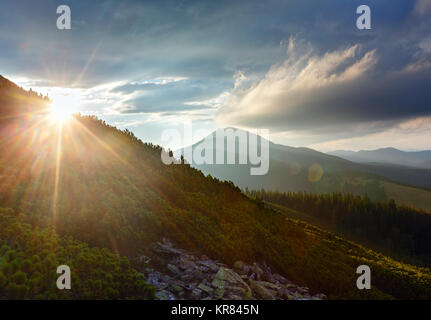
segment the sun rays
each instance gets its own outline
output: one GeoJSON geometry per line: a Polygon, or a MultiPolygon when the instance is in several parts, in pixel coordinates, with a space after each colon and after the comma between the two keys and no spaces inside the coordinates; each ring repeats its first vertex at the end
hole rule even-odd
{"type": "Polygon", "coordinates": [[[60,94],[53,97],[49,112],[50,120],[54,122],[58,122],[62,123],[71,119],[73,114],[77,112],[79,103],[79,99],[76,95],[64,94],[60,94]]]}

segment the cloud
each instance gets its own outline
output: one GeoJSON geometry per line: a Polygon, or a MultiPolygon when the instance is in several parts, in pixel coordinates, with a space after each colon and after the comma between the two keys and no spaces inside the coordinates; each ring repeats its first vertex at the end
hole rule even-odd
{"type": "Polygon", "coordinates": [[[411,151],[416,150],[429,150],[430,146],[429,142],[431,134],[431,117],[424,117],[405,121],[386,130],[368,134],[360,137],[356,136],[349,138],[341,139],[336,137],[331,141],[309,145],[309,147],[323,151],[330,151],[343,149],[346,150],[371,150],[386,147],[394,147],[403,150],[407,150],[411,151]]]}
{"type": "MultiPolygon", "coordinates": [[[[291,44],[288,52],[289,56],[284,62],[272,66],[264,77],[247,88],[235,89],[216,115],[216,119],[223,124],[251,127],[263,127],[278,131],[305,131],[310,134],[325,133],[327,140],[334,134],[341,136],[354,134],[359,135],[385,129],[406,118],[416,117],[431,114],[431,94],[428,88],[431,74],[431,65],[425,56],[405,65],[399,70],[384,70],[380,65],[380,57],[377,49],[365,51],[357,44],[341,50],[334,51],[318,56],[311,50],[300,55],[296,54],[294,49],[295,45],[291,44]]],[[[315,139],[323,139],[317,135],[315,139]]]]}
{"type": "Polygon", "coordinates": [[[430,12],[431,14],[431,0],[417,0],[414,7],[414,13],[422,17],[428,15],[430,12]]]}
{"type": "Polygon", "coordinates": [[[193,80],[182,77],[164,77],[150,80],[123,84],[112,89],[110,91],[124,96],[123,101],[111,110],[125,114],[136,113],[158,113],[162,112],[166,113],[187,111],[192,111],[204,109],[213,109],[221,104],[226,93],[222,91],[226,84],[222,81],[215,80],[211,81],[193,80]]]}
{"type": "MultiPolygon", "coordinates": [[[[74,1],[72,5],[72,30],[63,32],[56,29],[56,7],[65,2],[61,0],[33,1],[5,1],[0,12],[0,64],[5,75],[30,79],[26,86],[37,87],[82,88],[82,112],[99,114],[119,122],[124,118],[176,120],[186,118],[205,121],[218,109],[217,119],[220,124],[266,127],[278,132],[288,132],[290,136],[301,137],[295,144],[329,139],[354,137],[387,130],[409,119],[424,117],[428,114],[431,52],[431,36],[430,1],[362,0],[372,8],[372,30],[359,30],[355,27],[357,0],[313,1],[258,0],[240,1],[146,1],[132,0],[74,1]]],[[[149,124],[148,120],[134,128],[138,132],[156,132],[155,127],[145,131],[149,124]]]]}

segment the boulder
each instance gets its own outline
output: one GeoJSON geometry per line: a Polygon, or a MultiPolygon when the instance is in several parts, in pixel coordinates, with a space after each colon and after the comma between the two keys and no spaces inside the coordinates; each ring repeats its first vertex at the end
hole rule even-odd
{"type": "Polygon", "coordinates": [[[205,260],[207,261],[198,261],[197,264],[207,268],[212,271],[215,272],[217,272],[219,270],[219,266],[215,263],[210,260],[205,260]]]}
{"type": "Polygon", "coordinates": [[[165,290],[160,290],[155,293],[156,298],[160,300],[173,300],[174,298],[174,297],[169,291],[165,290]]]}
{"type": "Polygon", "coordinates": [[[218,287],[220,288],[216,288],[214,294],[214,298],[217,299],[221,299],[224,295],[225,292],[224,288],[218,287]]]}
{"type": "Polygon", "coordinates": [[[174,265],[172,264],[168,264],[167,267],[172,273],[176,275],[180,274],[180,272],[178,268],[174,265]]]}
{"type": "Polygon", "coordinates": [[[182,270],[190,269],[194,269],[196,268],[196,264],[192,261],[184,257],[180,257],[178,264],[179,268],[184,269],[182,270]]]}
{"type": "Polygon", "coordinates": [[[172,286],[172,288],[175,292],[179,293],[184,291],[184,288],[181,286],[176,284],[172,286]]]}
{"type": "Polygon", "coordinates": [[[249,281],[250,287],[257,296],[264,300],[275,300],[276,298],[274,294],[271,290],[268,289],[258,281],[251,280],[249,281]]]}
{"type": "Polygon", "coordinates": [[[260,286],[261,285],[267,288],[268,289],[277,291],[281,289],[283,287],[280,285],[265,281],[255,281],[258,282],[260,286]]]}
{"type": "Polygon", "coordinates": [[[201,290],[197,288],[195,288],[192,292],[192,294],[193,298],[198,299],[200,299],[202,294],[202,290],[201,290]]]}
{"type": "Polygon", "coordinates": [[[148,264],[151,260],[150,258],[144,255],[143,255],[139,257],[139,263],[142,264],[148,264]]]}
{"type": "Polygon", "coordinates": [[[212,282],[212,286],[216,288],[221,288],[225,290],[227,289],[231,290],[233,289],[240,288],[243,295],[244,299],[251,299],[252,293],[250,288],[239,275],[232,270],[224,267],[220,267],[212,282]]]}
{"type": "Polygon", "coordinates": [[[214,289],[208,286],[203,283],[200,283],[197,288],[198,288],[203,291],[209,294],[212,294],[214,291],[214,289]]]}

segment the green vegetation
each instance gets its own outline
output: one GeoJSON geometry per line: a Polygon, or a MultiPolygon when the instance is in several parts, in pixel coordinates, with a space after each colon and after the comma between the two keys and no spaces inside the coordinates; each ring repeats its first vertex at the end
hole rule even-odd
{"type": "Polygon", "coordinates": [[[289,216],[310,222],[333,231],[348,238],[402,260],[417,264],[431,265],[431,224],[431,214],[405,206],[397,206],[393,200],[388,202],[373,202],[367,196],[363,197],[337,193],[324,195],[318,195],[307,193],[284,193],[259,190],[261,191],[247,191],[251,197],[282,206],[278,208],[289,216]]]}
{"type": "Polygon", "coordinates": [[[382,184],[388,199],[396,199],[397,204],[413,207],[426,210],[431,213],[431,191],[425,189],[415,188],[410,186],[398,184],[384,181],[382,184]]]}
{"type": "Polygon", "coordinates": [[[85,244],[68,237],[60,238],[52,228],[36,229],[24,222],[25,218],[22,214],[15,214],[12,209],[0,209],[0,299],[120,299],[143,299],[154,298],[154,288],[148,286],[143,279],[131,266],[129,261],[126,257],[121,258],[106,249],[90,248],[85,244]],[[58,290],[56,286],[56,280],[59,275],[55,273],[58,266],[63,264],[68,265],[73,275],[73,286],[71,290],[58,290]]]}
{"type": "Polygon", "coordinates": [[[135,270],[140,268],[134,262],[139,255],[146,253],[151,243],[167,236],[179,247],[201,253],[228,264],[240,259],[248,263],[265,261],[271,268],[297,283],[307,285],[312,291],[325,293],[331,298],[378,298],[431,299],[431,272],[427,269],[402,264],[303,222],[287,218],[285,213],[267,207],[260,201],[250,199],[232,183],[212,178],[186,164],[165,166],[160,159],[162,149],[158,146],[143,143],[127,130],[121,131],[93,117],[79,115],[61,127],[45,120],[37,113],[32,117],[16,117],[0,126],[0,205],[2,209],[0,221],[1,271],[1,298],[150,298],[152,290],[141,281],[135,270]],[[72,291],[63,293],[55,289],[56,266],[67,263],[72,269],[72,291]],[[367,263],[373,271],[372,290],[359,291],[356,287],[356,267],[367,263]]]}

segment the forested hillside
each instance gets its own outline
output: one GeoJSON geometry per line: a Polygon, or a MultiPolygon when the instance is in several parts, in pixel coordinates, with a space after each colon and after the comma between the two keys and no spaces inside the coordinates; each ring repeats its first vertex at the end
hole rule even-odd
{"type": "Polygon", "coordinates": [[[379,202],[371,201],[367,196],[363,197],[337,193],[322,195],[307,193],[282,193],[275,191],[250,191],[246,191],[252,198],[272,204],[280,205],[283,207],[276,207],[290,216],[313,223],[383,252],[393,257],[414,263],[418,263],[430,266],[431,262],[431,214],[427,212],[404,206],[397,206],[393,200],[386,202],[379,202]]]}
{"type": "MultiPolygon", "coordinates": [[[[277,272],[291,280],[308,286],[311,291],[325,293],[330,298],[431,298],[431,274],[429,270],[402,264],[303,222],[287,218],[285,214],[266,207],[260,202],[252,200],[231,183],[204,176],[201,172],[186,164],[165,166],[160,159],[162,148],[144,143],[127,130],[121,131],[91,116],[76,116],[68,122],[53,123],[36,106],[31,115],[9,117],[0,127],[0,220],[1,271],[0,284],[9,288],[1,293],[6,298],[20,297],[61,298],[65,296],[51,290],[55,282],[42,285],[43,279],[52,279],[56,264],[70,264],[74,273],[79,275],[77,289],[71,293],[74,298],[150,298],[152,290],[136,279],[136,257],[148,252],[151,244],[167,236],[179,247],[216,259],[230,266],[238,259],[248,263],[264,262],[277,272]],[[371,290],[359,291],[356,287],[356,268],[362,264],[368,264],[373,272],[373,286],[371,290]],[[118,282],[129,283],[126,289],[118,282]],[[105,280],[107,269],[112,270],[105,280]]],[[[10,110],[4,107],[0,105],[0,110],[10,110]]]]}

